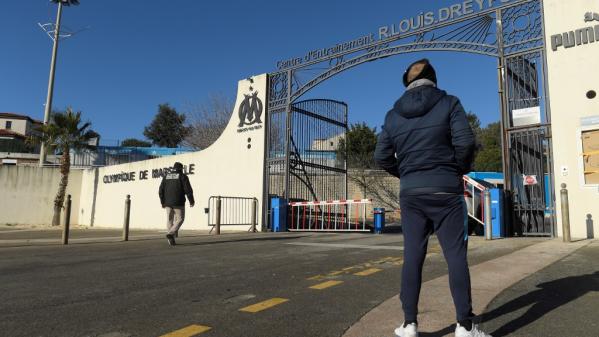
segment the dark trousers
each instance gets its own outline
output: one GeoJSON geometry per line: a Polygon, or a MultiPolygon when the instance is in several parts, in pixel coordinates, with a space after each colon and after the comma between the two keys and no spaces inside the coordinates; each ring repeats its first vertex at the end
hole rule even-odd
{"type": "Polygon", "coordinates": [[[472,316],[471,291],[470,275],[467,259],[467,246],[468,242],[467,229],[467,209],[463,196],[452,194],[433,194],[429,195],[404,196],[400,197],[402,231],[404,236],[404,259],[400,297],[406,321],[416,321],[418,312],[418,304],[422,280],[422,270],[426,254],[429,237],[432,233],[436,233],[444,254],[449,270],[449,284],[456,311],[457,320],[462,321],[468,319],[472,316]]]}

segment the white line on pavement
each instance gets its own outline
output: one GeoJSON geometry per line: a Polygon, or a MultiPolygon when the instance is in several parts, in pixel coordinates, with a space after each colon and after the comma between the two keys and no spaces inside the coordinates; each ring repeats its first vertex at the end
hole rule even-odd
{"type": "Polygon", "coordinates": [[[403,247],[399,246],[392,246],[370,245],[344,244],[339,244],[317,243],[304,243],[298,242],[300,243],[286,243],[287,245],[306,246],[320,247],[335,248],[344,248],[349,249],[353,248],[358,249],[385,250],[403,250],[403,247]]]}

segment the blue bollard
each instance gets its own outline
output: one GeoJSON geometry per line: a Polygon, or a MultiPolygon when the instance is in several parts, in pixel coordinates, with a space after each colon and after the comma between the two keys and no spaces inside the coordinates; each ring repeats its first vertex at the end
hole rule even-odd
{"type": "Polygon", "coordinates": [[[382,234],[383,229],[385,226],[385,209],[383,208],[374,208],[374,230],[375,234],[382,234]]]}
{"type": "Polygon", "coordinates": [[[491,203],[492,230],[492,238],[505,238],[506,234],[505,217],[503,211],[504,206],[503,202],[504,198],[504,193],[502,189],[493,188],[495,189],[490,189],[491,203]]]}

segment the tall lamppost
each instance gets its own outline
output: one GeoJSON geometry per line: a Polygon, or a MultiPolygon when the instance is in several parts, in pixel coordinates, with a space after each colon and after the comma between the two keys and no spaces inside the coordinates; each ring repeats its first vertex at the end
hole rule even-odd
{"type": "MultiPolygon", "coordinates": [[[[52,38],[53,40],[53,47],[49,79],[47,97],[44,116],[44,125],[48,123],[52,107],[53,94],[55,73],[57,52],[60,35],[60,28],[63,6],[78,5],[80,0],[49,0],[52,2],[58,4],[56,22],[52,38]]],[[[40,167],[44,165],[46,158],[46,144],[42,142],[40,152],[39,163],[40,167]]]]}

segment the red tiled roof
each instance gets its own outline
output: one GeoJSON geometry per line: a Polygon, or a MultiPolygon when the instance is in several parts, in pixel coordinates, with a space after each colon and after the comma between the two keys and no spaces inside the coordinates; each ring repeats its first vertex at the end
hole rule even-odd
{"type": "Polygon", "coordinates": [[[21,134],[10,130],[4,129],[0,129],[0,137],[11,137],[23,139],[27,138],[25,136],[21,134]]]}
{"type": "Polygon", "coordinates": [[[2,112],[0,112],[0,118],[6,118],[24,120],[28,120],[34,123],[43,124],[43,122],[38,120],[36,120],[28,116],[14,113],[2,112]]]}

